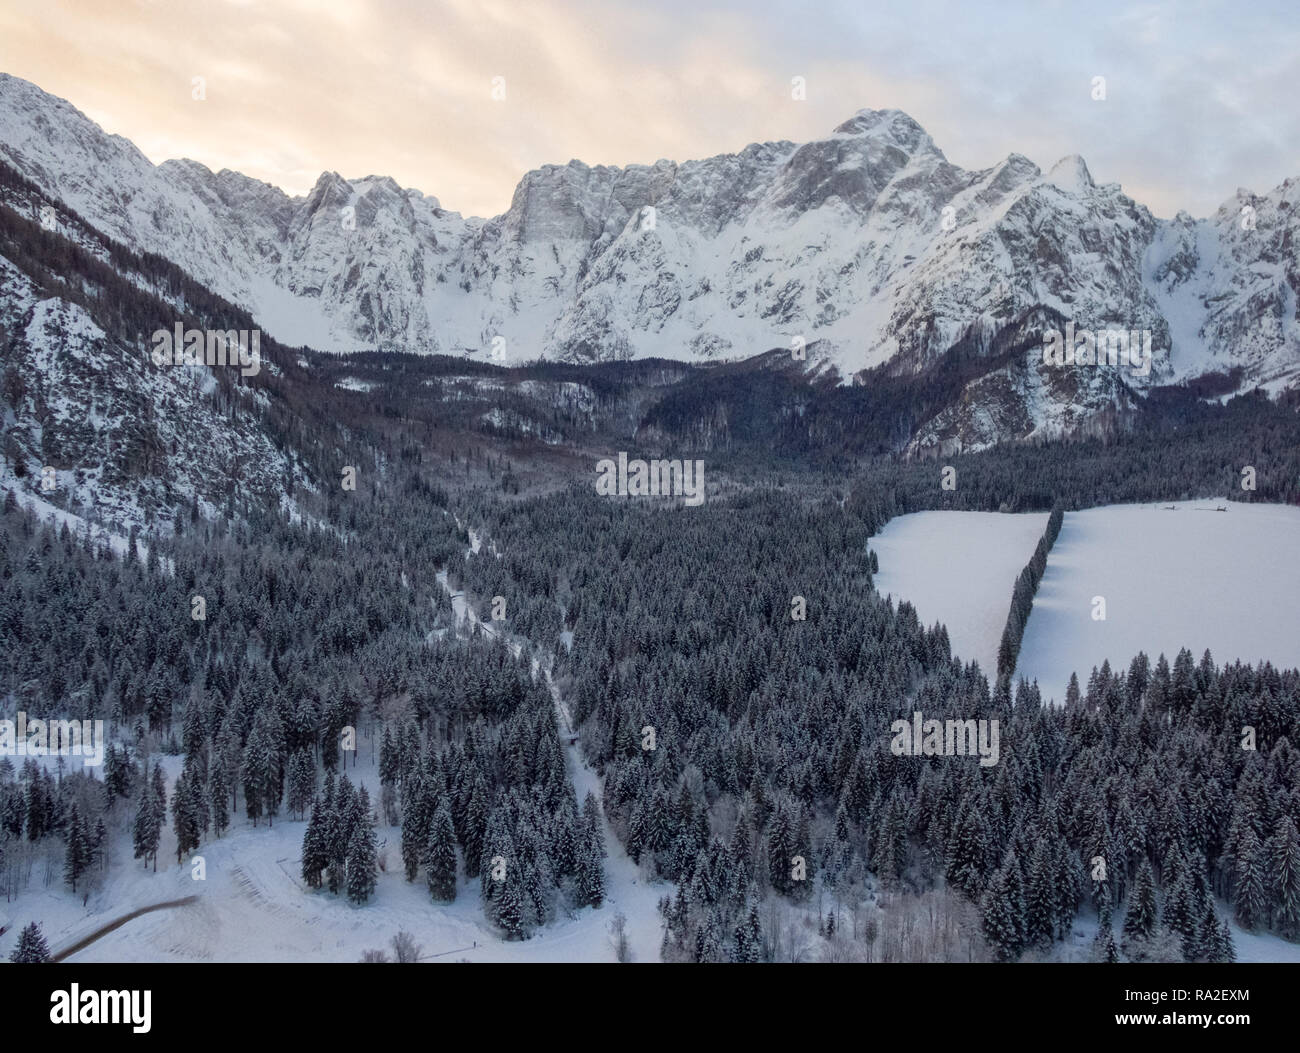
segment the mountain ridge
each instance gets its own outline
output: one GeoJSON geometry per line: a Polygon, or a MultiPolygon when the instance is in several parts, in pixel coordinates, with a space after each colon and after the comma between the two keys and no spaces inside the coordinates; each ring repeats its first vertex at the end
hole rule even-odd
{"type": "Polygon", "coordinates": [[[171,260],[221,296],[246,308],[279,342],[344,353],[368,350],[451,354],[506,364],[543,358],[580,363],[656,356],[694,362],[742,359],[778,348],[814,347],[806,366],[850,381],[881,365],[896,374],[923,373],[962,340],[990,349],[999,333],[1032,338],[1025,321],[1048,316],[1074,321],[1079,329],[1149,330],[1157,351],[1149,376],[1108,368],[1064,373],[1042,363],[1032,344],[1021,358],[971,382],[959,411],[942,416],[914,439],[914,448],[977,447],[1012,437],[1068,431],[1080,420],[1130,404],[1151,386],[1217,373],[1235,375],[1240,387],[1287,388],[1299,380],[1300,180],[1288,180],[1264,196],[1239,191],[1210,218],[1159,220],[1114,184],[1096,184],[1081,157],[1069,154],[1046,172],[1016,152],[991,168],[970,172],[951,164],[921,126],[901,110],[859,110],[825,137],[808,143],[770,142],[700,160],[623,166],[547,165],[522,175],[508,211],[490,219],[465,218],[384,175],[349,180],[329,171],[301,198],[233,171],[177,159],[154,166],[128,139],[108,135],[71,105],[18,78],[0,73],[0,155],[107,235],[171,260]]]}

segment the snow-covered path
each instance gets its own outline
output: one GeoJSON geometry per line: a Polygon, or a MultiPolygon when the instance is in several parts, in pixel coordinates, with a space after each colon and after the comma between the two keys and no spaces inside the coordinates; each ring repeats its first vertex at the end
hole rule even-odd
{"type": "Polygon", "coordinates": [[[113,921],[100,927],[70,946],[52,954],[51,959],[54,963],[60,962],[88,946],[92,943],[142,915],[156,911],[187,906],[197,901],[198,896],[191,896],[155,904],[137,909],[122,915],[113,921]]]}
{"type": "MultiPolygon", "coordinates": [[[[606,894],[604,905],[596,910],[584,909],[572,924],[553,926],[554,934],[544,930],[534,937],[548,944],[574,945],[577,933],[560,934],[563,930],[576,929],[590,937],[589,929],[594,922],[598,931],[607,935],[615,914],[622,913],[626,919],[626,931],[634,962],[658,962],[662,932],[661,920],[657,907],[661,896],[674,894],[675,886],[665,882],[648,882],[628,855],[606,819],[604,825],[606,894]]],[[[573,736],[571,715],[559,687],[553,680],[549,656],[545,661],[533,656],[532,673],[543,676],[554,701],[557,726],[565,749],[566,763],[580,806],[589,791],[603,802],[603,788],[599,775],[587,765],[573,736]]],[[[462,591],[454,589],[445,570],[437,574],[438,582],[451,599],[458,629],[463,623],[494,636],[498,634],[494,627],[481,621],[462,591]]],[[[514,656],[519,657],[528,641],[520,637],[506,636],[505,641],[514,656]]],[[[472,554],[481,550],[481,536],[470,530],[472,554]]],[[[579,960],[609,960],[609,953],[599,953],[594,959],[585,957],[579,960]]],[[[597,945],[593,940],[585,950],[594,951],[597,945]]],[[[606,949],[612,949],[606,937],[606,949]]]]}

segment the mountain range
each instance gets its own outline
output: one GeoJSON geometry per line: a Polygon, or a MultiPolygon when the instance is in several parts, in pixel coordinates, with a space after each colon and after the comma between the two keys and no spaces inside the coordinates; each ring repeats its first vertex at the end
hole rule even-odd
{"type": "MultiPolygon", "coordinates": [[[[1205,379],[1216,398],[1258,386],[1275,393],[1300,381],[1300,178],[1259,195],[1240,189],[1210,217],[1159,219],[1113,184],[1097,185],[1081,157],[1067,157],[1045,172],[1018,153],[981,172],[953,166],[917,122],[898,110],[860,111],[824,138],[809,143],[769,142],[703,160],[626,166],[550,165],[523,175],[507,213],[490,219],[464,218],[429,196],[377,175],[352,180],[328,171],[300,198],[238,173],[179,159],[154,165],[130,141],[104,131],[68,103],[19,78],[0,73],[0,160],[114,243],[168,260],[202,287],[243,310],[279,344],[347,354],[364,351],[442,354],[508,365],[543,359],[582,364],[654,357],[707,366],[777,352],[814,377],[859,384],[882,376],[921,377],[948,365],[956,348],[969,363],[958,393],[906,436],[910,452],[977,449],[1008,439],[1067,434],[1138,406],[1152,387],[1205,379]],[[1112,367],[1064,369],[1043,363],[1043,331],[1072,324],[1078,329],[1147,331],[1155,351],[1149,375],[1112,367]]],[[[52,312],[11,277],[6,306],[9,327],[31,332],[31,311],[52,312]]],[[[36,198],[9,193],[1,202],[36,220],[36,198]]],[[[86,340],[85,320],[64,319],[86,340]]]]}

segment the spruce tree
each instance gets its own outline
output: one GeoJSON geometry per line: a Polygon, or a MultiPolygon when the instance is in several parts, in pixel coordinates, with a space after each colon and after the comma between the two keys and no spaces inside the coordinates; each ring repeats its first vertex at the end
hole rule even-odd
{"type": "Polygon", "coordinates": [[[361,904],[366,902],[373,893],[376,886],[376,872],[377,850],[374,832],[367,821],[363,820],[355,826],[348,849],[346,866],[347,874],[347,895],[354,903],[361,904]]]}
{"type": "Polygon", "coordinates": [[[297,813],[299,819],[303,817],[315,794],[316,772],[315,762],[310,749],[302,748],[295,751],[290,758],[288,776],[288,788],[286,804],[291,814],[297,813]]]}
{"type": "Polygon", "coordinates": [[[147,867],[152,859],[155,873],[156,871],[156,856],[160,838],[161,820],[158,810],[156,797],[146,771],[146,778],[142,780],[133,831],[134,858],[142,859],[147,867]]]}
{"type": "Polygon", "coordinates": [[[1017,896],[1015,881],[1011,874],[1013,866],[1004,865],[996,871],[989,883],[982,903],[982,929],[984,936],[997,957],[1005,961],[1012,961],[1019,957],[1024,926],[1023,903],[1017,896]]]}
{"type": "Polygon", "coordinates": [[[481,773],[475,772],[466,812],[465,835],[462,845],[464,853],[466,876],[472,878],[479,877],[485,838],[490,812],[487,785],[481,773]]]}
{"type": "Polygon", "coordinates": [[[180,863],[184,855],[199,846],[199,819],[195,811],[194,796],[190,788],[192,780],[195,776],[182,772],[174,784],[172,801],[173,827],[177,842],[177,862],[180,863]]]}
{"type": "Polygon", "coordinates": [[[1057,897],[1055,863],[1050,842],[1045,838],[1040,838],[1034,848],[1029,870],[1026,900],[1026,942],[1032,946],[1046,946],[1052,942],[1055,931],[1057,897]]]}
{"type": "Polygon", "coordinates": [[[1183,938],[1185,943],[1191,935],[1190,943],[1195,944],[1196,919],[1192,915],[1193,909],[1191,883],[1187,868],[1184,864],[1172,886],[1167,890],[1161,921],[1165,928],[1183,938]]]}
{"type": "Polygon", "coordinates": [[[453,902],[457,892],[457,864],[453,825],[448,803],[445,797],[440,799],[430,825],[429,839],[424,858],[427,882],[431,897],[438,902],[453,902]]]}
{"type": "Polygon", "coordinates": [[[214,750],[211,764],[209,768],[207,802],[215,835],[220,838],[229,825],[230,813],[226,796],[231,793],[230,778],[225,759],[221,752],[214,750]]]}
{"type": "Polygon", "coordinates": [[[50,952],[38,923],[32,922],[23,928],[19,936],[19,940],[9,959],[11,963],[45,963],[50,961],[50,952]]]}
{"type": "Polygon", "coordinates": [[[1154,874],[1149,861],[1144,859],[1139,869],[1130,893],[1128,908],[1123,927],[1124,939],[1148,939],[1154,930],[1157,918],[1157,907],[1154,874]]]}
{"type": "Polygon", "coordinates": [[[1120,961],[1119,953],[1116,943],[1113,930],[1108,916],[1104,925],[1100,926],[1094,940],[1093,951],[1093,959],[1098,962],[1116,963],[1120,961]]]}
{"type": "Polygon", "coordinates": [[[1291,816],[1284,815],[1279,818],[1274,835],[1269,841],[1266,852],[1272,889],[1272,904],[1275,926],[1285,938],[1294,939],[1300,937],[1300,834],[1291,816]]]}
{"type": "Polygon", "coordinates": [[[79,879],[91,863],[93,854],[81,816],[80,810],[74,801],[71,808],[70,817],[66,826],[65,843],[64,878],[75,893],[79,879]]]}
{"type": "Polygon", "coordinates": [[[579,852],[577,876],[577,893],[580,906],[600,907],[604,900],[604,882],[602,841],[604,837],[593,836],[588,828],[579,852]]]}
{"type": "Polygon", "coordinates": [[[1228,919],[1224,918],[1218,936],[1216,960],[1220,962],[1229,963],[1236,962],[1237,958],[1235,948],[1228,919]]]}
{"type": "Polygon", "coordinates": [[[1253,930],[1268,921],[1268,893],[1266,887],[1264,869],[1264,851],[1254,830],[1248,826],[1242,832],[1237,847],[1233,903],[1238,925],[1247,930],[1253,930]]]}
{"type": "Polygon", "coordinates": [[[99,865],[102,874],[106,865],[107,843],[107,833],[103,818],[99,816],[96,821],[93,839],[93,858],[99,865]]]}
{"type": "Polygon", "coordinates": [[[318,795],[312,802],[311,815],[303,838],[301,872],[303,878],[311,888],[320,888],[322,883],[322,874],[329,861],[329,854],[326,842],[326,821],[325,810],[318,795]]]}
{"type": "Polygon", "coordinates": [[[415,881],[422,858],[429,846],[431,816],[428,811],[428,805],[423,775],[417,770],[403,784],[401,827],[401,852],[407,882],[415,881]]]}

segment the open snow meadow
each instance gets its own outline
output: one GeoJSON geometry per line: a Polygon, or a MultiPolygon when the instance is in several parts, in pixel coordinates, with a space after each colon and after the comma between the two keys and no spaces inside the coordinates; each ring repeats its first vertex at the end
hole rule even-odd
{"type": "Polygon", "coordinates": [[[1300,508],[1205,499],[1168,504],[1120,505],[1067,513],[1034,602],[1015,675],[1037,681],[1045,699],[1062,700],[1072,671],[1085,685],[1092,668],[1107,660],[1121,672],[1140,650],[1154,662],[1162,652],[1171,664],[1180,649],[1186,646],[1197,661],[1208,647],[1216,663],[1270,661],[1282,668],[1300,667],[1300,632],[1296,632],[1300,601],[1300,508]],[[1105,598],[1105,620],[1093,618],[1095,597],[1105,598]]]}
{"type": "MultiPolygon", "coordinates": [[[[1061,701],[1073,671],[1084,685],[1092,669],[1107,660],[1121,672],[1140,650],[1154,661],[1162,652],[1171,663],[1181,647],[1188,647],[1198,661],[1207,647],[1217,663],[1270,661],[1284,668],[1300,667],[1300,634],[1295,629],[1300,606],[1300,563],[1290,555],[1300,550],[1300,508],[1232,502],[1219,498],[1162,504],[1116,505],[1067,513],[1032,606],[1015,675],[1037,681],[1045,699],[1061,701]],[[1094,616],[1098,596],[1105,600],[1104,619],[1094,616]]],[[[930,511],[895,517],[871,543],[879,558],[878,589],[915,605],[922,623],[944,622],[955,654],[992,673],[1016,577],[1028,561],[1046,522],[1046,515],[930,511]]]]}
{"type": "Polygon", "coordinates": [[[1006,514],[964,511],[927,511],[895,517],[869,542],[880,563],[875,585],[882,595],[891,594],[896,604],[904,599],[914,606],[922,623],[928,626],[940,621],[946,626],[954,655],[965,661],[975,660],[986,673],[996,670],[997,653],[1017,575],[1030,558],[1047,524],[1047,514],[1006,514]]]}

